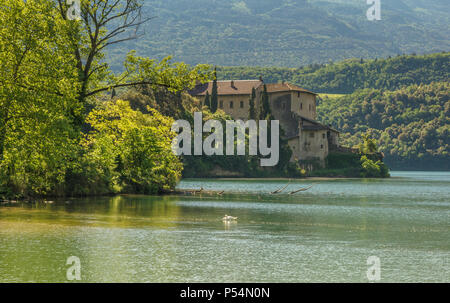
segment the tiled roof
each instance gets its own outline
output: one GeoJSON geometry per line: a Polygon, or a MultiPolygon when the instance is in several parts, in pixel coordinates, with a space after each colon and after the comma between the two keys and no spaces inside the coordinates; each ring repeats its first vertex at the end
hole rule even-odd
{"type": "Polygon", "coordinates": [[[325,125],[315,120],[307,118],[298,114],[294,113],[292,114],[297,117],[299,119],[304,120],[314,125],[302,125],[302,129],[307,130],[322,130],[326,129],[335,132],[340,133],[339,131],[335,129],[330,126],[325,125]]]}
{"type": "Polygon", "coordinates": [[[287,91],[296,91],[308,93],[316,95],[316,94],[300,87],[289,83],[276,83],[274,84],[266,84],[268,93],[280,92],[287,91]]]}
{"type": "Polygon", "coordinates": [[[304,130],[328,130],[329,128],[324,125],[318,124],[314,124],[316,125],[303,125],[302,128],[304,130]]]}
{"type": "MultiPolygon", "coordinates": [[[[218,95],[250,95],[253,88],[257,88],[264,83],[259,80],[228,80],[226,81],[217,81],[218,91],[218,95]]],[[[206,95],[207,91],[211,96],[213,83],[211,80],[211,82],[197,85],[193,90],[189,91],[190,94],[194,96],[201,96],[206,95]]]]}

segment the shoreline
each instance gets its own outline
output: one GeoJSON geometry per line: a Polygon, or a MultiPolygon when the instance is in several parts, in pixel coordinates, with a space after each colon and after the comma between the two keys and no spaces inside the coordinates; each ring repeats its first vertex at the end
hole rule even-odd
{"type": "MultiPolygon", "coordinates": [[[[315,177],[293,178],[287,178],[283,177],[275,178],[261,178],[239,177],[235,177],[237,178],[229,177],[221,177],[217,178],[186,178],[181,180],[202,180],[233,181],[233,180],[240,181],[260,181],[258,180],[265,181],[300,181],[304,180],[309,181],[328,181],[336,180],[359,179],[366,179],[368,178],[348,177],[315,177]]],[[[384,178],[369,178],[372,179],[386,179],[384,178]]]]}

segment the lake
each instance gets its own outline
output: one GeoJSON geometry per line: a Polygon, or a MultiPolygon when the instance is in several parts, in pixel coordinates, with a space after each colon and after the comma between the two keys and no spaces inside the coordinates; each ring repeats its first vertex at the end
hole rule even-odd
{"type": "Polygon", "coordinates": [[[177,187],[181,189],[199,189],[225,191],[224,195],[166,196],[125,196],[79,199],[66,199],[52,203],[8,204],[0,207],[0,282],[68,282],[66,272],[72,265],[66,265],[67,258],[74,256],[80,259],[81,282],[369,282],[367,258],[374,256],[380,260],[381,282],[450,282],[450,172],[392,172],[392,179],[292,180],[285,191],[274,196],[268,193],[286,185],[288,180],[244,180],[197,179],[183,180],[177,187]],[[238,217],[237,221],[224,223],[221,218],[226,214],[238,217]],[[292,195],[287,193],[311,185],[309,190],[292,195]]]}

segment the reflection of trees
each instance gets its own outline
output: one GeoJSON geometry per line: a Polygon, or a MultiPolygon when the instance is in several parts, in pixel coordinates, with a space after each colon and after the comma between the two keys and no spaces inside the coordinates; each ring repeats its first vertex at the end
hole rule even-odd
{"type": "Polygon", "coordinates": [[[173,226],[180,215],[180,210],[173,198],[157,196],[153,197],[149,196],[115,196],[115,197],[84,203],[79,211],[83,213],[96,214],[95,218],[100,224],[105,223],[105,224],[114,223],[114,225],[119,227],[128,226],[133,226],[150,225],[164,228],[173,226]]]}

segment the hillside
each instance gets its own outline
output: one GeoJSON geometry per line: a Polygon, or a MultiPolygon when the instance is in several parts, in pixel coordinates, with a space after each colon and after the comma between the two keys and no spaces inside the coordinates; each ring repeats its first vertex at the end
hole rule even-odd
{"type": "Polygon", "coordinates": [[[357,59],[350,59],[331,64],[315,64],[300,68],[274,68],[252,67],[218,67],[218,75],[219,79],[257,79],[260,75],[268,83],[272,82],[287,81],[318,93],[324,93],[347,94],[359,89],[371,88],[392,90],[414,84],[428,84],[432,82],[448,81],[450,77],[450,52],[419,56],[415,55],[405,55],[384,59],[365,60],[357,59]]]}
{"type": "Polygon", "coordinates": [[[405,55],[384,59],[369,60],[351,59],[331,64],[315,64],[300,68],[227,67],[218,67],[218,77],[222,79],[246,79],[257,78],[261,75],[266,82],[288,81],[313,91],[320,93],[318,108],[318,121],[329,124],[342,131],[341,143],[348,146],[357,145],[361,140],[361,134],[366,132],[379,141],[380,149],[386,156],[385,161],[391,168],[402,169],[450,169],[450,122],[450,52],[426,55],[405,55]]]}
{"type": "Polygon", "coordinates": [[[313,63],[326,63],[330,60],[339,61],[350,58],[370,58],[394,56],[399,54],[415,52],[419,54],[450,50],[450,35],[448,29],[450,23],[448,0],[397,0],[381,1],[381,21],[367,21],[366,13],[369,7],[364,0],[219,0],[145,0],[145,17],[156,17],[141,27],[142,35],[135,41],[128,42],[110,50],[110,58],[115,69],[119,69],[124,56],[129,49],[136,49],[139,55],[160,59],[168,55],[174,55],[176,61],[183,61],[190,64],[205,63],[228,66],[272,66],[299,67],[313,63]]]}
{"type": "Polygon", "coordinates": [[[332,125],[342,131],[341,143],[348,146],[353,146],[361,142],[361,134],[368,132],[374,138],[378,140],[380,149],[385,155],[385,161],[390,168],[399,169],[450,170],[450,82],[445,82],[422,85],[413,85],[394,91],[386,91],[374,89],[369,89],[358,91],[352,94],[337,98],[323,97],[319,103],[318,110],[318,119],[324,123],[332,125]]]}

